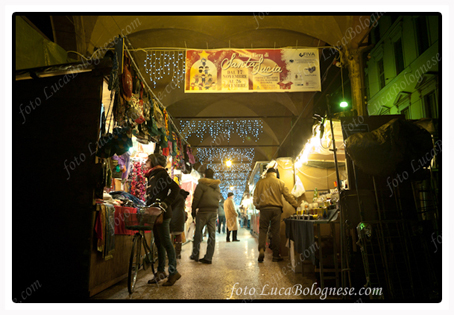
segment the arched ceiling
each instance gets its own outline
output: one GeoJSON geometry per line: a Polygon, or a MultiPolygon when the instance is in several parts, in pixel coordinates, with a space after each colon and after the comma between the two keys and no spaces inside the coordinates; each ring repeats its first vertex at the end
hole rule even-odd
{"type": "MultiPolygon", "coordinates": [[[[132,16],[82,16],[72,17],[75,26],[78,51],[85,55],[90,55],[97,48],[103,47],[120,34],[126,35],[132,45],[127,49],[135,49],[132,54],[142,74],[145,74],[144,63],[146,53],[138,49],[152,49],[165,48],[169,50],[186,48],[191,49],[250,48],[313,47],[340,45],[345,37],[348,28],[357,25],[359,16],[297,15],[278,15],[263,13],[236,15],[166,15],[132,16]]],[[[247,117],[251,119],[255,118],[263,120],[263,132],[257,142],[244,142],[238,137],[216,143],[216,147],[240,147],[249,146],[256,149],[254,160],[266,161],[277,157],[277,151],[291,129],[291,125],[300,114],[304,118],[311,118],[314,92],[297,93],[246,93],[228,94],[224,93],[208,94],[185,94],[182,86],[169,88],[170,80],[160,80],[155,88],[145,75],[150,86],[174,119],[177,127],[181,121],[195,119],[236,118],[247,117]]],[[[194,148],[214,146],[214,140],[207,136],[203,142],[194,135],[187,139],[194,148]]],[[[357,36],[356,41],[360,40],[363,36],[357,36]]]]}

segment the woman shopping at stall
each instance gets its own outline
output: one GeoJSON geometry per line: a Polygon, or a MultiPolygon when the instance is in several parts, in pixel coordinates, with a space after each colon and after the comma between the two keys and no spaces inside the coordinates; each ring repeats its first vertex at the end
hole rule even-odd
{"type": "Polygon", "coordinates": [[[146,204],[149,206],[158,200],[160,201],[162,206],[165,210],[163,223],[153,227],[153,231],[158,252],[158,268],[154,278],[148,281],[149,285],[166,278],[167,276],[165,272],[166,253],[169,261],[168,270],[169,274],[167,282],[164,283],[163,286],[171,286],[181,277],[176,268],[176,256],[174,247],[171,240],[170,231],[170,223],[172,216],[172,206],[180,190],[178,184],[173,181],[168,174],[165,168],[166,164],[166,157],[159,154],[150,154],[146,163],[147,170],[146,175],[148,180],[147,189],[147,197],[146,204]]]}

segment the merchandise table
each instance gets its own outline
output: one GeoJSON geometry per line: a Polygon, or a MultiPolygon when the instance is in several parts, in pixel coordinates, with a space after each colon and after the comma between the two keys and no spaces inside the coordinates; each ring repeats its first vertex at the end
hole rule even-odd
{"type": "Polygon", "coordinates": [[[321,285],[322,290],[324,287],[324,280],[332,278],[336,280],[336,286],[339,287],[339,272],[337,258],[337,253],[335,229],[334,224],[339,223],[338,219],[338,210],[332,212],[327,220],[306,220],[295,217],[290,217],[284,220],[286,227],[286,236],[289,240],[293,241],[295,245],[295,249],[299,254],[303,254],[305,258],[310,258],[311,261],[316,267],[314,247],[315,242],[314,237],[314,227],[317,231],[319,256],[319,269],[321,285]],[[331,233],[333,241],[334,255],[334,267],[335,277],[324,277],[324,270],[322,253],[323,253],[321,238],[321,224],[329,224],[331,229],[331,233]],[[306,253],[310,253],[307,256],[306,253]]]}

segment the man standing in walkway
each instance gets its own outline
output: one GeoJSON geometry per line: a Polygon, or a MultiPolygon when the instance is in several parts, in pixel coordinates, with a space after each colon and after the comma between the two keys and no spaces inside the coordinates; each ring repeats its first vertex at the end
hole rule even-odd
{"type": "Polygon", "coordinates": [[[235,205],[233,199],[234,194],[231,192],[228,193],[228,197],[225,201],[224,204],[224,208],[227,224],[227,233],[226,242],[230,242],[230,233],[232,230],[232,241],[234,242],[238,242],[237,236],[238,224],[238,215],[235,209],[235,205]]]}
{"type": "Polygon", "coordinates": [[[225,201],[223,197],[222,196],[220,202],[219,200],[218,215],[219,221],[218,228],[218,232],[220,235],[221,231],[221,224],[222,226],[222,233],[225,233],[226,223],[225,213],[224,208],[224,203],[225,201]]]}
{"type": "Polygon", "coordinates": [[[296,209],[298,207],[298,203],[294,196],[290,194],[288,189],[283,181],[277,178],[277,170],[274,168],[269,168],[264,178],[260,179],[257,183],[254,192],[253,202],[256,208],[260,211],[259,242],[259,256],[258,261],[263,262],[265,253],[267,232],[271,222],[270,231],[273,239],[271,244],[271,248],[273,252],[273,262],[277,262],[283,260],[279,253],[280,241],[280,224],[283,205],[282,196],[296,209]]]}
{"type": "Polygon", "coordinates": [[[190,257],[191,260],[199,261],[206,264],[211,264],[215,246],[215,237],[216,221],[219,203],[221,196],[219,185],[221,181],[213,179],[214,173],[212,169],[206,169],[205,174],[205,178],[200,179],[194,192],[192,206],[192,214],[193,218],[196,218],[196,226],[194,238],[192,255],[190,257]],[[199,260],[200,248],[200,243],[202,239],[202,231],[205,226],[207,226],[208,232],[207,250],[205,256],[199,260]]]}

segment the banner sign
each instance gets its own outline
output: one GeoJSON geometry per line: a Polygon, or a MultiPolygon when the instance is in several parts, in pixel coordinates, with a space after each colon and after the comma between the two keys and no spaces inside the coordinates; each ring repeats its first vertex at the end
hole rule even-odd
{"type": "Polygon", "coordinates": [[[241,50],[235,49],[213,50],[186,50],[186,57],[185,88],[185,93],[213,93],[258,92],[296,92],[321,91],[319,54],[318,49],[255,49],[241,50]]]}

